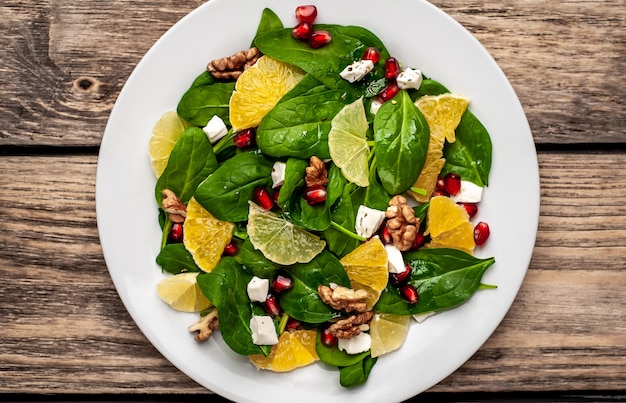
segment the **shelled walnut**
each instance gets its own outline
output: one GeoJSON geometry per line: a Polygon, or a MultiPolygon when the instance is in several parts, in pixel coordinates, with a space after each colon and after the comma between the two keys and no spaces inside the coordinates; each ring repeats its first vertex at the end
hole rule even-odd
{"type": "Polygon", "coordinates": [[[217,309],[215,309],[203,317],[197,322],[192,325],[188,328],[189,332],[199,332],[194,337],[197,342],[202,342],[208,340],[212,334],[214,330],[219,329],[219,323],[217,315],[217,309]]]}
{"type": "Polygon", "coordinates": [[[208,63],[207,69],[214,78],[222,80],[235,80],[247,69],[256,63],[261,55],[259,50],[255,47],[253,47],[248,50],[243,50],[232,55],[218,59],[215,59],[208,63]]]}
{"type": "Polygon", "coordinates": [[[344,339],[348,339],[359,334],[363,331],[363,326],[369,324],[373,316],[373,311],[367,311],[365,312],[359,313],[352,315],[345,319],[342,319],[332,324],[329,328],[331,334],[338,338],[344,339]]]}
{"type": "Polygon", "coordinates": [[[386,211],[385,215],[387,219],[387,227],[392,237],[394,245],[401,251],[409,250],[413,244],[417,235],[417,231],[419,227],[419,219],[415,217],[414,210],[407,203],[406,198],[400,195],[395,195],[389,202],[389,206],[386,211]]]}
{"type": "Polygon", "coordinates": [[[365,301],[368,298],[369,294],[366,290],[356,290],[334,284],[330,287],[321,284],[318,287],[318,293],[324,303],[337,310],[343,310],[346,312],[363,312],[367,310],[367,307],[365,301]]]}
{"type": "Polygon", "coordinates": [[[167,213],[170,220],[175,223],[184,223],[186,216],[186,207],[173,191],[169,189],[163,189],[162,192],[163,199],[161,204],[164,211],[167,213]]]}
{"type": "Polygon", "coordinates": [[[318,186],[325,186],[328,184],[327,171],[323,161],[315,155],[310,158],[309,166],[305,169],[306,173],[305,180],[307,187],[318,186]]]}

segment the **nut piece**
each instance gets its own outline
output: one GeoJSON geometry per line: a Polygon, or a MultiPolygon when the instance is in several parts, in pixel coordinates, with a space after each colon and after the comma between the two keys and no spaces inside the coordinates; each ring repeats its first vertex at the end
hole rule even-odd
{"type": "Polygon", "coordinates": [[[361,333],[363,325],[369,323],[373,316],[373,311],[368,311],[352,315],[345,319],[340,320],[336,322],[329,327],[329,332],[334,336],[341,339],[348,339],[361,333]]]}
{"type": "Polygon", "coordinates": [[[255,64],[261,55],[259,50],[255,47],[253,47],[248,50],[243,50],[230,56],[213,60],[207,64],[207,69],[215,79],[228,80],[235,80],[248,68],[255,64]]]}
{"type": "Polygon", "coordinates": [[[173,191],[167,189],[163,189],[162,194],[163,198],[161,203],[163,209],[168,215],[170,220],[175,223],[183,223],[186,217],[186,207],[173,191]]]}
{"type": "Polygon", "coordinates": [[[305,180],[307,187],[310,187],[318,185],[325,186],[328,184],[327,171],[325,166],[322,160],[316,156],[312,156],[310,159],[310,165],[306,169],[306,173],[305,180]]]}
{"type": "Polygon", "coordinates": [[[318,293],[323,302],[336,310],[343,310],[348,313],[353,311],[360,312],[365,312],[367,308],[365,301],[369,295],[366,290],[356,290],[337,285],[331,288],[323,285],[318,285],[318,293]]]}
{"type": "Polygon", "coordinates": [[[394,245],[401,251],[406,251],[410,249],[416,237],[419,224],[419,220],[415,217],[413,209],[407,205],[407,199],[400,195],[395,195],[389,202],[389,206],[386,211],[387,227],[392,237],[394,245]]]}
{"type": "Polygon", "coordinates": [[[198,342],[203,342],[209,339],[213,332],[215,330],[219,329],[219,324],[217,314],[217,309],[214,310],[189,327],[188,329],[190,333],[196,332],[200,332],[193,338],[198,342]]]}

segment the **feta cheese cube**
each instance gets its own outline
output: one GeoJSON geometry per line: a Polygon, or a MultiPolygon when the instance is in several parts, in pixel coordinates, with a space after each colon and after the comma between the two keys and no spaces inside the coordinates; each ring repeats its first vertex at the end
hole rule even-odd
{"type": "Polygon", "coordinates": [[[256,302],[265,302],[269,289],[269,280],[260,278],[255,275],[248,284],[247,287],[247,293],[251,301],[256,302]]]}
{"type": "Polygon", "coordinates": [[[427,312],[425,313],[413,315],[414,320],[419,323],[421,323],[427,319],[435,314],[435,312],[427,312]]]}
{"type": "Polygon", "coordinates": [[[396,79],[396,83],[400,89],[419,89],[422,83],[422,74],[420,70],[411,68],[407,68],[401,72],[396,79]]]}
{"type": "Polygon", "coordinates": [[[367,333],[362,332],[348,339],[338,339],[338,348],[344,351],[349,354],[358,354],[370,350],[371,346],[371,336],[367,333]]]}
{"type": "Polygon", "coordinates": [[[372,99],[370,108],[370,112],[375,115],[383,104],[378,97],[376,97],[372,99]]]}
{"type": "Polygon", "coordinates": [[[212,144],[213,144],[222,138],[228,133],[228,129],[222,119],[218,116],[214,115],[209,121],[206,126],[202,129],[205,133],[212,144]]]}
{"type": "Polygon", "coordinates": [[[379,228],[385,218],[385,211],[376,210],[363,205],[360,205],[357,213],[355,226],[355,230],[358,235],[369,239],[379,228]]]}
{"type": "Polygon", "coordinates": [[[259,345],[274,345],[278,343],[278,338],[274,324],[272,318],[269,316],[252,316],[250,323],[250,328],[252,332],[252,340],[254,344],[259,345]]]}
{"type": "Polygon", "coordinates": [[[286,163],[281,161],[276,161],[272,168],[271,176],[273,184],[272,189],[278,187],[284,184],[285,172],[286,167],[286,163]]]}
{"type": "Polygon", "coordinates": [[[388,262],[388,271],[395,274],[402,273],[407,270],[405,265],[401,251],[393,244],[384,245],[387,252],[388,262]]]}
{"type": "Polygon", "coordinates": [[[461,180],[461,189],[457,194],[453,196],[455,202],[468,203],[477,203],[481,201],[483,192],[483,187],[477,185],[471,182],[461,180]]]}
{"type": "Polygon", "coordinates": [[[369,73],[374,69],[374,63],[370,60],[360,60],[354,62],[350,65],[345,68],[340,74],[343,79],[351,83],[353,83],[362,79],[369,73]]]}

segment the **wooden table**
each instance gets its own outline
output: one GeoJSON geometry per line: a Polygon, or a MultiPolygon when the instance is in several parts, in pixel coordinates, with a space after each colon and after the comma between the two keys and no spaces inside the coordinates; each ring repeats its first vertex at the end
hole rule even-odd
{"type": "MultiPolygon", "coordinates": [[[[147,0],[143,1],[101,0],[62,1],[3,0],[0,7],[0,296],[0,400],[102,399],[104,395],[117,399],[190,400],[211,395],[168,363],[138,330],[119,299],[104,262],[96,226],[95,201],[95,176],[98,150],[108,115],[124,82],[144,53],[170,26],[204,1],[147,0]]],[[[527,277],[511,310],[490,339],[464,366],[422,396],[451,401],[463,396],[467,399],[608,400],[626,400],[626,80],[626,3],[622,0],[540,0],[432,1],[464,25],[484,44],[508,75],[524,106],[537,145],[541,179],[541,213],[537,240],[527,277]]]]}

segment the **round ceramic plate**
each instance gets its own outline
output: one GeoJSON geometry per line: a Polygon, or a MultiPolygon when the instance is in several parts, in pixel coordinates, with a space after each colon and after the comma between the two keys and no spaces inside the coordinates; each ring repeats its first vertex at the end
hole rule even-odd
{"type": "Polygon", "coordinates": [[[265,401],[281,402],[294,401],[336,402],[355,401],[401,401],[420,393],[441,381],[468,360],[490,336],[503,318],[514,300],[527,270],[535,240],[539,210],[539,174],[533,140],[523,110],[508,80],[492,58],[474,37],[444,12],[423,0],[388,0],[382,5],[378,0],[315,0],[318,10],[318,22],[364,26],[379,36],[392,54],[404,64],[418,68],[450,89],[471,98],[470,108],[490,132],[493,143],[493,162],[489,187],[485,192],[479,215],[474,219],[489,222],[492,233],[489,243],[477,251],[479,257],[495,256],[496,262],[485,274],[483,282],[497,285],[498,289],[480,291],[460,307],[434,316],[423,323],[412,325],[407,340],[399,350],[380,358],[364,386],[346,390],[339,385],[337,370],[318,363],[289,373],[279,374],[256,370],[247,359],[232,352],[218,334],[205,344],[197,344],[186,329],[198,315],[180,313],[171,309],[157,297],[155,285],[164,276],[154,260],[159,250],[160,236],[154,192],[155,178],[150,166],[148,144],[154,122],[166,111],[175,110],[178,100],[209,60],[232,54],[250,45],[264,7],[273,8],[286,26],[295,25],[294,9],[302,3],[295,0],[211,0],[192,12],[173,27],[151,48],[129,78],[114,107],[101,144],[97,174],[97,220],[105,259],[112,278],[122,300],[137,325],[155,347],[179,369],[203,386],[229,399],[242,402],[265,401]],[[124,213],[120,214],[120,196],[124,201],[124,213]]]}

